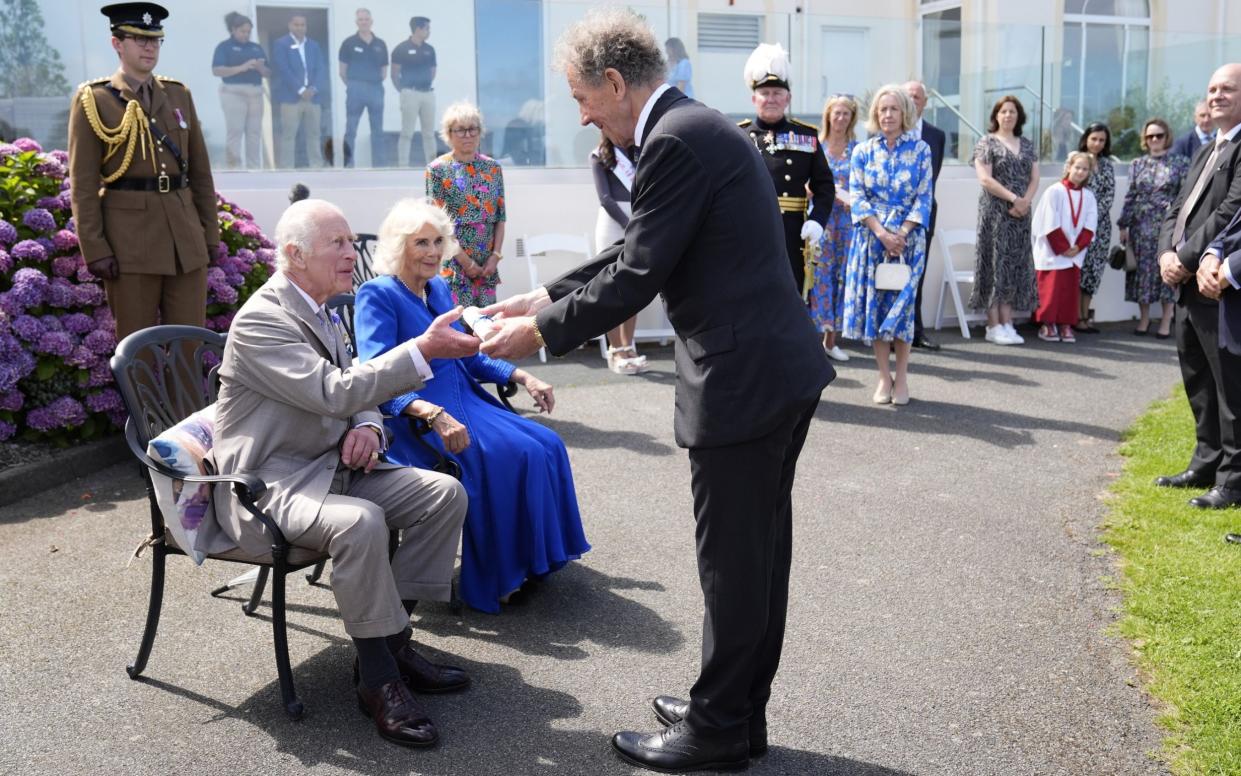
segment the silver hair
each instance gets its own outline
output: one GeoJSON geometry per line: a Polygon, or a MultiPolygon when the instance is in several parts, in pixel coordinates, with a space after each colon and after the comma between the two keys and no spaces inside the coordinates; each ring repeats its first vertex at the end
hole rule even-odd
{"type": "Polygon", "coordinates": [[[444,238],[443,256],[447,257],[456,256],[460,249],[454,233],[454,223],[445,211],[431,199],[404,198],[395,203],[385,217],[379,229],[374,258],[374,269],[381,274],[400,275],[405,267],[407,241],[409,237],[429,224],[435,226],[440,236],[444,238]]]}
{"type": "Polygon", "coordinates": [[[445,110],[441,122],[440,137],[451,146],[450,133],[453,128],[459,126],[467,126],[475,124],[480,128],[480,139],[485,130],[485,126],[481,112],[477,106],[467,100],[461,100],[450,105],[445,110]]]}
{"type": "Polygon", "coordinates": [[[646,20],[628,8],[610,6],[592,10],[580,21],[571,26],[562,34],[555,47],[554,68],[566,73],[571,71],[587,85],[595,86],[603,79],[605,70],[610,68],[619,72],[626,84],[655,86],[663,82],[667,68],[663,49],[646,20]]]}
{"type": "Polygon", "coordinates": [[[902,120],[901,132],[906,132],[913,128],[917,121],[916,109],[912,100],[906,92],[903,85],[887,84],[878,89],[871,101],[867,116],[866,129],[873,134],[879,134],[878,112],[880,100],[886,96],[892,96],[896,98],[901,106],[902,120]]]}
{"type": "Polygon", "coordinates": [[[325,212],[343,213],[332,203],[321,199],[305,199],[291,204],[282,214],[275,228],[274,237],[277,251],[276,255],[277,269],[284,271],[290,267],[290,250],[295,247],[304,254],[308,254],[319,232],[318,217],[325,212]]]}

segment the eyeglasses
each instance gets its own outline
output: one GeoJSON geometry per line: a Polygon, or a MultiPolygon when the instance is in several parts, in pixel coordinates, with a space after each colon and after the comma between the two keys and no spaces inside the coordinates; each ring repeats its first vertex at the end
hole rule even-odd
{"type": "Polygon", "coordinates": [[[158,38],[143,36],[128,35],[120,38],[122,40],[128,39],[134,41],[137,46],[141,48],[155,48],[162,47],[166,38],[158,38]]]}
{"type": "Polygon", "coordinates": [[[1145,135],[1145,140],[1163,139],[1166,137],[1166,133],[1162,132],[1157,133],[1150,133],[1145,135]]]}
{"type": "Polygon", "coordinates": [[[451,134],[461,137],[472,137],[480,134],[480,127],[476,126],[469,127],[455,128],[451,130],[451,134]]]}

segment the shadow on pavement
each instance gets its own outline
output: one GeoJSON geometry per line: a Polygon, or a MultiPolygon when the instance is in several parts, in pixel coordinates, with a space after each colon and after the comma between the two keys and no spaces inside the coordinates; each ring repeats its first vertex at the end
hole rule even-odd
{"type": "Polygon", "coordinates": [[[557,433],[569,448],[596,449],[624,448],[642,455],[661,456],[675,454],[675,448],[657,440],[655,435],[638,431],[620,430],[603,430],[574,421],[550,418],[542,418],[539,422],[557,433]]]}

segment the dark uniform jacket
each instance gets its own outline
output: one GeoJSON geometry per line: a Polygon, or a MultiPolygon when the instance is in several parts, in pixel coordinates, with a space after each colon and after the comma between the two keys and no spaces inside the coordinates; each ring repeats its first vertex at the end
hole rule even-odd
{"type": "Polygon", "coordinates": [[[106,189],[101,197],[102,179],[119,169],[126,154],[124,145],[104,163],[105,146],[89,122],[82,100],[83,89],[92,92],[101,125],[112,130],[121,124],[128,102],[137,99],[119,69],[113,76],[82,84],[73,98],[69,121],[69,168],[73,213],[82,254],[87,263],[110,255],[117,257],[121,272],[170,275],[206,266],[219,240],[215,192],[206,148],[189,89],[178,81],[156,76],[152,82],[151,115],[155,124],[176,144],[187,166],[188,187],[174,188],[183,176],[174,154],[161,143],[143,153],[141,137],[136,144],[129,167],[118,181],[156,180],[162,172],[170,178],[168,192],[106,189]]]}
{"type": "Polygon", "coordinates": [[[546,287],[554,303],[538,313],[537,321],[548,349],[558,355],[636,315],[661,293],[674,329],[676,377],[674,429],[678,445],[694,448],[718,447],[761,438],[792,411],[804,409],[835,376],[787,268],[780,215],[774,199],[754,196],[769,185],[770,176],[753,144],[726,117],[671,88],[656,101],[646,124],[632,191],[632,214],[624,239],[546,287]]]}
{"type": "Polygon", "coordinates": [[[782,213],[799,213],[805,220],[807,205],[807,183],[812,194],[810,202],[814,207],[808,218],[825,227],[835,198],[834,179],[818,140],[818,129],[813,125],[785,117],[780,123],[768,124],[758,119],[747,119],[739,123],[760,153],[773,182],[782,213]]]}

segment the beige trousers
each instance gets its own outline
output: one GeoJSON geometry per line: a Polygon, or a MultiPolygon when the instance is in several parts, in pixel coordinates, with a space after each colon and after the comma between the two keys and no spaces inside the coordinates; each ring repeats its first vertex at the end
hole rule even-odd
{"type": "Polygon", "coordinates": [[[242,84],[220,84],[220,98],[226,124],[225,159],[227,169],[238,169],[242,167],[241,158],[243,135],[245,148],[245,168],[250,169],[262,168],[261,149],[261,135],[264,107],[264,94],[262,85],[242,84]]]}
{"type": "Polygon", "coordinates": [[[435,99],[434,92],[422,92],[412,89],[401,89],[400,94],[401,126],[398,145],[398,165],[403,168],[409,166],[410,146],[416,122],[419,125],[425,160],[427,164],[436,157],[436,137],[437,129],[435,115],[435,99]]]}
{"type": "Polygon", "coordinates": [[[278,169],[294,169],[296,135],[300,124],[305,123],[304,145],[309,167],[324,167],[320,119],[321,113],[320,106],[308,100],[300,100],[295,103],[280,103],[281,133],[278,154],[278,169]]]}
{"type": "Polygon", "coordinates": [[[296,545],[326,552],[332,557],[331,585],[347,634],[355,638],[381,637],[399,633],[410,624],[402,599],[448,601],[451,595],[451,580],[467,506],[467,494],[459,482],[450,476],[410,467],[375,470],[369,474],[350,473],[345,495],[328,495],[316,520],[296,540],[296,545]],[[401,530],[401,544],[389,563],[389,529],[401,530]]]}

